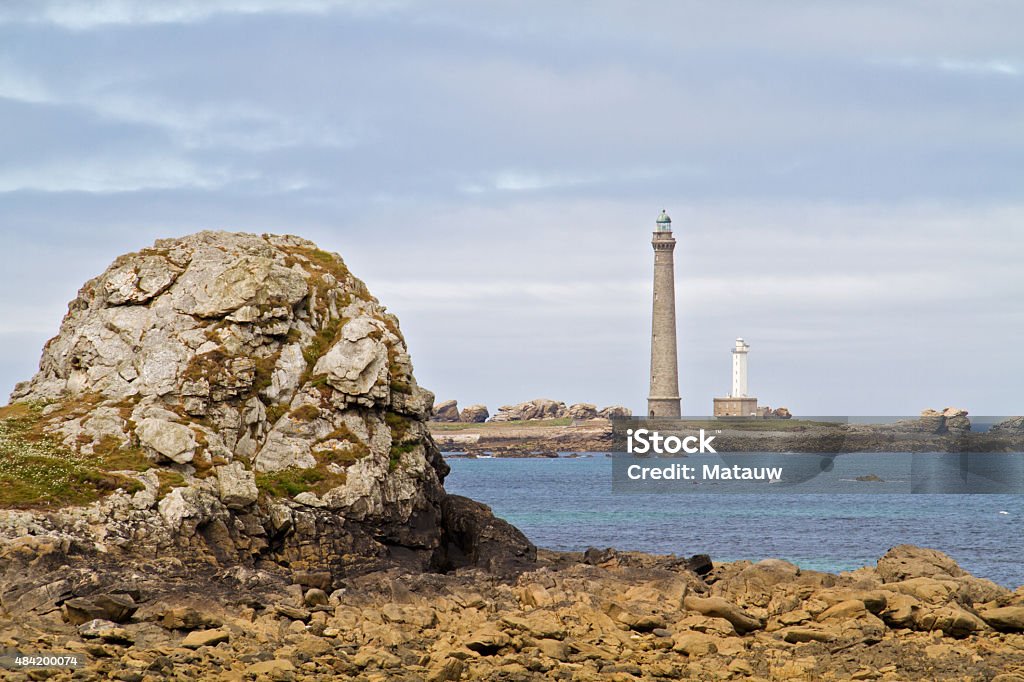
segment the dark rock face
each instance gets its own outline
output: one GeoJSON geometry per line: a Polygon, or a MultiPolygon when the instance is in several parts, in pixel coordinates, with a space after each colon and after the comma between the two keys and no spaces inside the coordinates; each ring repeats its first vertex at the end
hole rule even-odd
{"type": "Polygon", "coordinates": [[[690,557],[686,563],[686,567],[698,575],[703,576],[708,574],[714,569],[714,565],[710,556],[706,554],[698,554],[690,557]]]}
{"type": "Polygon", "coordinates": [[[501,519],[495,517],[486,505],[461,496],[447,495],[443,504],[445,534],[444,557],[441,568],[448,569],[464,566],[476,566],[497,572],[508,572],[514,570],[521,570],[536,561],[537,549],[518,529],[501,519]]]}
{"type": "Polygon", "coordinates": [[[988,432],[998,434],[1009,434],[1013,435],[1024,434],[1024,416],[1016,416],[1003,421],[992,426],[988,432]]]}

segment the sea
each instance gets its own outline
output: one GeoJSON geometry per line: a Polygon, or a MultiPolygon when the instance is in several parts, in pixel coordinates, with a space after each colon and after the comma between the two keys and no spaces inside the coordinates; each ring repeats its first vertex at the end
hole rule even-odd
{"type": "MultiPolygon", "coordinates": [[[[894,545],[909,544],[942,550],[969,572],[1012,589],[1024,585],[1024,494],[922,494],[908,492],[906,453],[859,453],[838,459],[842,473],[816,481],[814,492],[789,492],[782,488],[748,485],[747,492],[692,485],[681,494],[624,491],[613,483],[613,458],[604,453],[564,454],[556,458],[485,458],[445,457],[452,470],[445,482],[446,490],[489,504],[497,515],[519,527],[537,546],[555,550],[582,551],[592,547],[681,555],[708,554],[717,562],[782,558],[803,568],[836,573],[872,565],[894,545]],[[857,482],[854,473],[870,474],[882,480],[857,482]]],[[[1024,454],[1006,456],[1015,479],[1024,461],[1024,454]]],[[[801,464],[808,461],[765,454],[766,461],[801,464]]],[[[932,455],[936,464],[955,464],[958,455],[932,455]]],[[[754,466],[759,460],[757,454],[744,456],[754,466]]]]}

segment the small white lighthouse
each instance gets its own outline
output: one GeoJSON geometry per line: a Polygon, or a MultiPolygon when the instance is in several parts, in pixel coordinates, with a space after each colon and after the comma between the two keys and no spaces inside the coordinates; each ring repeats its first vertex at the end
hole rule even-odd
{"type": "Polygon", "coordinates": [[[743,338],[737,338],[734,346],[731,350],[732,358],[732,382],[731,391],[728,396],[713,399],[714,417],[745,417],[764,416],[768,408],[760,408],[756,397],[748,395],[748,356],[750,345],[745,342],[743,338]]]}
{"type": "Polygon", "coordinates": [[[750,346],[741,338],[737,338],[732,353],[732,388],[731,397],[736,398],[740,398],[747,397],[748,385],[748,369],[747,356],[750,346]]]}

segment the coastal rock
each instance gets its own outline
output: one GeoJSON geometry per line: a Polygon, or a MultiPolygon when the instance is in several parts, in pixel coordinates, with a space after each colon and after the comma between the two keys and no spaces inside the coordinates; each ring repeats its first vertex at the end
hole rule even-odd
{"type": "Polygon", "coordinates": [[[444,523],[446,530],[445,542],[446,564],[454,566],[469,564],[488,568],[495,571],[504,571],[528,565],[536,560],[538,550],[518,529],[493,515],[489,507],[464,497],[455,495],[447,495],[443,505],[444,523]]]}
{"type": "Polygon", "coordinates": [[[623,406],[617,405],[612,405],[601,409],[598,413],[598,417],[605,419],[612,419],[627,418],[632,416],[632,411],[623,406]]]}
{"type": "Polygon", "coordinates": [[[139,607],[133,599],[127,594],[96,594],[86,597],[78,597],[67,600],[64,604],[64,615],[66,620],[71,623],[77,625],[96,620],[109,621],[115,623],[123,623],[129,620],[139,607]]]}
{"type": "MultiPolygon", "coordinates": [[[[664,679],[885,680],[987,679],[1014,682],[1014,671],[1023,668],[1018,614],[994,603],[978,609],[989,625],[957,603],[959,578],[913,578],[884,584],[873,567],[837,575],[800,571],[783,561],[719,563],[703,579],[691,572],[682,558],[623,551],[594,551],[589,562],[582,554],[543,551],[513,583],[507,575],[471,570],[412,574],[400,568],[345,575],[343,587],[329,593],[323,588],[303,588],[314,576],[239,566],[227,571],[192,566],[164,557],[131,565],[94,561],[87,574],[72,566],[59,568],[81,589],[91,589],[117,572],[139,592],[143,606],[124,625],[98,618],[78,625],[50,619],[44,628],[23,617],[2,623],[10,642],[46,650],[89,653],[89,673],[98,679],[357,679],[420,682],[424,680],[660,680],[664,679]],[[741,606],[717,597],[704,598],[722,579],[731,581],[730,591],[767,604],[774,613],[766,629],[735,628],[729,620],[691,610],[728,613],[741,606]],[[892,618],[909,605],[907,620],[892,618]]],[[[57,561],[61,548],[30,542],[22,550],[40,560],[57,561]]],[[[1019,597],[1003,595],[998,604],[1015,604],[1019,597]]]]}
{"type": "Polygon", "coordinates": [[[197,445],[194,432],[187,426],[156,418],[148,418],[141,421],[136,428],[135,432],[141,445],[167,459],[180,464],[185,464],[192,461],[197,445]]]}
{"type": "Polygon", "coordinates": [[[1010,632],[1024,632],[1024,606],[1007,606],[983,610],[979,613],[980,617],[989,625],[998,630],[1010,632]]]}
{"type": "Polygon", "coordinates": [[[959,578],[967,574],[949,556],[936,550],[908,545],[899,545],[890,549],[877,563],[877,571],[883,582],[888,583],[904,581],[913,578],[959,578]]]}
{"type": "Polygon", "coordinates": [[[763,620],[747,612],[735,604],[731,603],[720,597],[712,597],[704,598],[694,595],[685,598],[684,605],[687,610],[695,611],[703,615],[727,620],[740,634],[764,628],[765,624],[763,620]]]}
{"type": "Polygon", "coordinates": [[[945,421],[945,428],[949,431],[953,432],[962,431],[971,431],[971,423],[968,417],[968,411],[960,408],[947,407],[943,410],[942,415],[945,421]]]}
{"type": "Polygon", "coordinates": [[[785,407],[780,407],[772,410],[771,415],[772,417],[782,419],[789,419],[793,417],[789,409],[785,407]]]}
{"type": "Polygon", "coordinates": [[[1007,419],[992,426],[989,431],[990,433],[1001,434],[1024,434],[1024,416],[1016,416],[1007,419]]]}
{"type": "MultiPolygon", "coordinates": [[[[98,548],[109,554],[182,557],[224,567],[262,562],[308,573],[327,573],[333,583],[355,566],[362,571],[395,563],[416,571],[472,563],[500,564],[503,550],[497,539],[515,536],[483,509],[473,514],[444,513],[446,465],[425,426],[434,395],[418,386],[398,323],[337,257],[298,237],[204,231],[119,257],[104,273],[82,286],[56,336],[45,345],[37,375],[15,387],[13,406],[36,438],[44,440],[74,462],[86,454],[95,469],[82,474],[82,488],[74,490],[76,505],[53,504],[47,515],[25,512],[40,533],[67,539],[74,548],[98,548]],[[463,557],[447,552],[447,545],[467,548],[463,557]],[[459,527],[445,528],[446,517],[459,527]]],[[[25,534],[6,512],[0,512],[0,544],[25,534]]],[[[529,546],[521,536],[509,545],[510,558],[519,559],[529,546]]],[[[112,617],[84,610],[81,616],[112,617]]]]}
{"type": "Polygon", "coordinates": [[[315,365],[312,372],[316,376],[325,376],[327,384],[342,394],[358,398],[369,397],[374,400],[385,399],[387,395],[383,381],[388,377],[388,348],[382,339],[385,329],[383,323],[370,317],[362,317],[351,320],[342,326],[339,339],[315,365]]]}
{"type": "Polygon", "coordinates": [[[447,400],[436,404],[431,419],[437,422],[456,422],[460,421],[460,416],[458,406],[456,400],[447,400]]]}
{"type": "Polygon", "coordinates": [[[187,649],[197,649],[208,646],[214,646],[230,639],[230,633],[225,630],[218,629],[216,630],[196,630],[189,632],[181,642],[181,646],[187,649]]]}
{"type": "Polygon", "coordinates": [[[567,414],[565,403],[543,398],[512,405],[507,405],[500,407],[498,412],[489,421],[496,422],[522,421],[564,418],[567,414]]]}
{"type": "MultiPolygon", "coordinates": [[[[963,409],[947,407],[940,411],[929,409],[922,411],[921,416],[917,423],[917,428],[925,432],[939,435],[946,434],[958,435],[968,433],[971,429],[971,424],[968,415],[968,411],[963,409]]],[[[915,425],[911,422],[900,422],[906,428],[913,429],[915,425]]]]}
{"type": "Polygon", "coordinates": [[[577,403],[568,407],[567,412],[567,416],[573,419],[580,420],[587,420],[597,418],[597,409],[596,405],[587,403],[577,403]]]}
{"type": "Polygon", "coordinates": [[[253,472],[246,469],[243,463],[238,461],[216,468],[216,473],[220,498],[224,505],[230,509],[243,509],[258,501],[258,490],[253,472]]]}
{"type": "Polygon", "coordinates": [[[486,406],[481,404],[475,404],[462,409],[459,421],[466,423],[481,423],[486,422],[490,415],[486,406]]]}

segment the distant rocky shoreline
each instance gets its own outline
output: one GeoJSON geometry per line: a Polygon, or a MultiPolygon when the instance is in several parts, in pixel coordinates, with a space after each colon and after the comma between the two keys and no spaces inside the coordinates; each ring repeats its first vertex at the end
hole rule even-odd
{"type": "MultiPolygon", "coordinates": [[[[849,452],[962,452],[999,453],[1024,452],[1024,417],[1013,417],[982,432],[972,430],[967,410],[948,408],[942,411],[925,410],[920,417],[887,424],[854,424],[807,421],[795,418],[785,420],[739,419],[678,422],[622,422],[622,428],[660,428],[666,433],[688,433],[702,428],[716,432],[715,447],[720,452],[834,453],[849,452]]],[[[570,452],[601,452],[624,451],[623,443],[617,442],[611,420],[595,419],[580,422],[564,423],[525,422],[514,424],[491,423],[454,426],[433,422],[429,425],[433,438],[446,456],[551,457],[570,452]]]]}
{"type": "Polygon", "coordinates": [[[496,414],[491,416],[486,406],[481,404],[472,405],[459,411],[457,400],[447,400],[436,403],[431,416],[431,422],[452,423],[500,423],[567,419],[577,421],[631,417],[630,409],[617,405],[608,406],[600,409],[593,403],[577,403],[566,406],[566,403],[545,398],[539,398],[516,404],[501,406],[496,414]]]}

